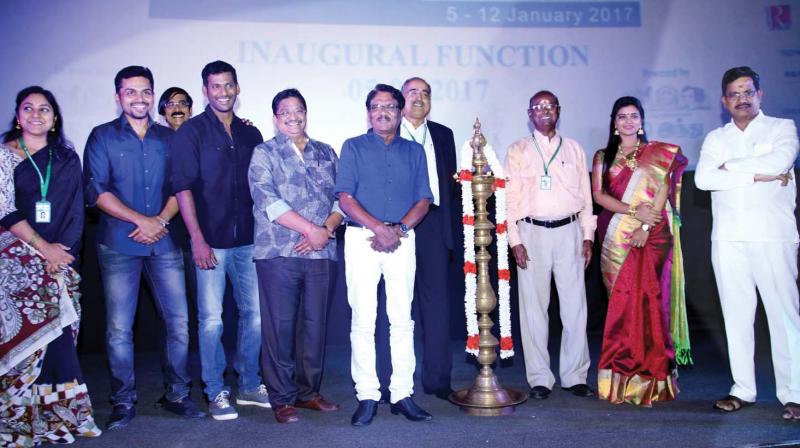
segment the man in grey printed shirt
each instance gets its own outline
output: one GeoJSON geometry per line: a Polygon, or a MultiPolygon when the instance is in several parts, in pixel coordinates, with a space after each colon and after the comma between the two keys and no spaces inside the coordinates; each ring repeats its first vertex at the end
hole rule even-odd
{"type": "Polygon", "coordinates": [[[255,232],[254,258],[258,277],[262,335],[261,367],[267,383],[276,420],[280,423],[292,423],[300,420],[296,407],[326,412],[338,410],[339,406],[324,399],[319,393],[323,369],[329,282],[335,272],[336,244],[332,234],[343,218],[333,194],[338,158],[329,145],[309,138],[306,133],[306,101],[297,89],[288,89],[278,93],[272,101],[273,121],[277,129],[275,137],[257,146],[254,151],[249,170],[249,183],[254,202],[255,232]],[[295,341],[295,334],[302,340],[295,341]]]}

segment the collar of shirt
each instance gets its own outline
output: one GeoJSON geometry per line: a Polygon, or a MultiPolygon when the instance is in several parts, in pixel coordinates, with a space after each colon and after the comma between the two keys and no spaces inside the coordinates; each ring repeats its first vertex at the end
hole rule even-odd
{"type": "MultiPolygon", "coordinates": [[[[137,134],[133,128],[130,123],[125,116],[124,113],[121,113],[117,123],[117,127],[120,132],[124,132],[129,131],[135,134],[137,134]]],[[[148,126],[147,131],[145,134],[146,136],[153,124],[155,123],[151,116],[148,114],[148,126]]]]}
{"type": "MultiPolygon", "coordinates": [[[[209,104],[204,110],[206,118],[209,122],[216,126],[227,136],[223,122],[219,118],[209,104]]],[[[235,136],[239,134],[241,127],[245,126],[241,119],[237,115],[233,114],[231,124],[231,135],[235,136]]]]}
{"type": "Polygon", "coordinates": [[[754,127],[758,127],[760,123],[764,120],[765,115],[760,108],[756,116],[755,116],[744,130],[739,129],[732,117],[729,123],[729,125],[731,128],[743,133],[746,132],[754,127]]]}
{"type": "Polygon", "coordinates": [[[427,122],[426,118],[419,127],[415,127],[410,121],[403,117],[401,121],[400,132],[401,137],[403,129],[413,138],[415,142],[422,144],[424,139],[427,144],[427,140],[430,140],[430,136],[427,122]]]}
{"type": "MultiPolygon", "coordinates": [[[[559,143],[562,143],[563,138],[557,130],[551,139],[539,131],[534,129],[531,139],[531,142],[534,147],[533,149],[536,153],[536,143],[538,143],[542,157],[551,157],[558,147],[559,143]]],[[[564,150],[563,146],[560,150],[564,150]]]]}
{"type": "MultiPolygon", "coordinates": [[[[290,137],[279,131],[275,133],[275,139],[280,146],[287,146],[292,148],[292,149],[299,158],[300,162],[304,164],[305,162],[304,155],[290,137]]],[[[310,150],[311,146],[310,144],[311,140],[306,133],[304,135],[307,140],[306,150],[310,150]]]]}
{"type": "Polygon", "coordinates": [[[560,133],[556,130],[552,138],[550,138],[542,133],[535,129],[532,134],[532,135],[540,145],[544,145],[548,147],[553,146],[557,146],[561,138],[560,133]]]}
{"type": "Polygon", "coordinates": [[[383,146],[387,148],[391,147],[397,143],[397,137],[402,138],[400,131],[400,127],[399,125],[396,131],[395,138],[387,145],[382,137],[375,133],[371,127],[367,132],[367,137],[379,143],[383,146]]]}

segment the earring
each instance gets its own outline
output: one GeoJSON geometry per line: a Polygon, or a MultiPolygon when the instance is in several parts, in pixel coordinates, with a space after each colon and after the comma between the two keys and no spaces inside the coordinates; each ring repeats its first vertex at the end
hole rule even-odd
{"type": "Polygon", "coordinates": [[[644,133],[644,132],[643,128],[640,128],[637,132],[638,135],[643,135],[644,133]]]}
{"type": "Polygon", "coordinates": [[[15,129],[19,130],[20,128],[21,130],[21,127],[19,122],[17,119],[17,122],[15,126],[15,129]]]}
{"type": "Polygon", "coordinates": [[[50,132],[55,133],[56,131],[56,129],[55,124],[50,130],[50,132]]]}
{"type": "Polygon", "coordinates": [[[615,128],[614,133],[615,136],[619,136],[620,135],[619,130],[615,128]]]}

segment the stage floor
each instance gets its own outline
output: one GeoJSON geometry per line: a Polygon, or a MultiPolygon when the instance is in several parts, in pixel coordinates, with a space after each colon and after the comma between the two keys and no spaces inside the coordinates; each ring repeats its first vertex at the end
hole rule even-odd
{"type": "MultiPolygon", "coordinates": [[[[508,447],[512,448],[543,447],[689,447],[800,446],[800,423],[781,420],[781,407],[774,395],[774,382],[768,348],[759,346],[757,360],[759,398],[756,405],[736,413],[726,414],[711,409],[713,401],[727,394],[730,383],[727,362],[718,338],[699,334],[693,340],[695,366],[680,370],[680,394],[677,401],[656,404],[649,409],[628,405],[612,405],[595,399],[579,398],[557,387],[547,400],[525,402],[512,415],[501,417],[476,417],[467,415],[451,404],[419,392],[414,397],[415,401],[435,416],[432,422],[414,423],[390,414],[388,405],[381,405],[372,426],[354,429],[348,422],[357,405],[349,372],[349,346],[334,346],[328,348],[322,394],[342,405],[341,411],[324,414],[300,409],[300,423],[277,425],[270,410],[238,406],[239,419],[220,423],[211,419],[185,420],[155,408],[154,404],[163,392],[158,353],[137,354],[137,416],[126,429],[104,433],[99,439],[79,439],[78,446],[93,447],[357,447],[437,447],[508,447]]],[[[105,355],[84,355],[82,364],[93,402],[97,421],[104,427],[111,410],[108,400],[109,385],[105,355]]],[[[454,368],[454,388],[467,388],[476,372],[475,365],[463,354],[461,345],[453,344],[454,368]]],[[[522,359],[518,358],[496,369],[505,387],[527,390],[522,359]]],[[[199,365],[195,352],[191,367],[195,381],[192,396],[205,407],[199,388],[199,365]]],[[[593,362],[597,360],[600,341],[593,337],[590,342],[593,362]]],[[[593,365],[589,373],[590,386],[595,387],[596,371],[593,365]]],[[[551,353],[558,353],[556,340],[551,342],[551,353]]],[[[233,374],[228,373],[228,385],[234,382],[233,374]]],[[[553,368],[557,372],[557,359],[553,359],[553,368]]]]}

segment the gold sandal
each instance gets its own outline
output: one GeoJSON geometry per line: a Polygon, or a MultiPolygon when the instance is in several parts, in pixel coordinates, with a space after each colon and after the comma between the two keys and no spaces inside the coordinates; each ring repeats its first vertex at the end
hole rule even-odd
{"type": "Polygon", "coordinates": [[[787,402],[784,407],[783,413],[782,415],[783,419],[791,421],[800,421],[800,404],[792,402],[787,402]]]}
{"type": "Polygon", "coordinates": [[[725,412],[733,412],[741,410],[742,408],[752,406],[755,402],[748,402],[741,399],[733,395],[729,395],[717,401],[715,401],[713,408],[725,412]]]}

